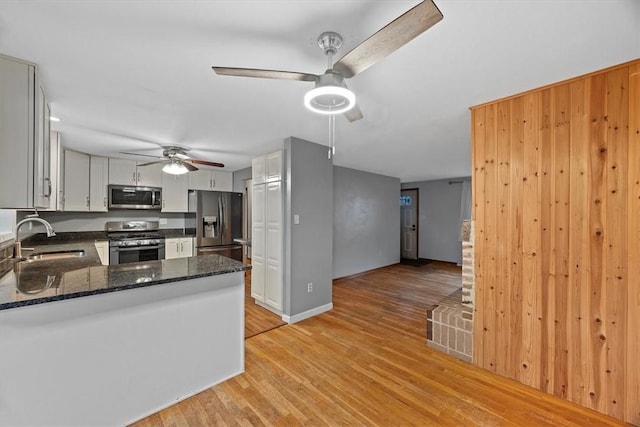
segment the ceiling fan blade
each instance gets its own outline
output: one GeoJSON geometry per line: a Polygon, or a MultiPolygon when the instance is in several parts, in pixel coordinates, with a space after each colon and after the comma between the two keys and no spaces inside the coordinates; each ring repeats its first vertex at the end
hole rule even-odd
{"type": "Polygon", "coordinates": [[[357,104],[354,107],[347,111],[343,113],[344,117],[350,122],[354,122],[363,118],[363,114],[361,110],[357,104]]]}
{"type": "Polygon", "coordinates": [[[190,172],[199,170],[198,169],[198,168],[187,162],[183,161],[182,163],[190,172]]]}
{"type": "Polygon", "coordinates": [[[147,166],[155,164],[165,163],[165,160],[160,160],[158,161],[150,162],[142,164],[138,164],[138,166],[147,166]]]}
{"type": "Polygon", "coordinates": [[[432,0],[425,0],[384,27],[345,55],[332,67],[346,78],[350,78],[361,72],[380,61],[443,19],[443,15],[432,0]]]}
{"type": "Polygon", "coordinates": [[[216,74],[221,75],[238,76],[245,77],[266,78],[287,80],[291,80],[315,82],[319,78],[317,75],[297,72],[272,70],[256,69],[242,68],[220,67],[214,67],[212,68],[216,74]]]}
{"type": "Polygon", "coordinates": [[[183,163],[190,163],[208,166],[217,167],[224,167],[224,163],[215,162],[211,162],[202,160],[190,159],[187,159],[183,160],[183,163]]]}
{"type": "Polygon", "coordinates": [[[126,152],[120,152],[118,153],[123,154],[137,156],[150,157],[154,158],[158,158],[160,159],[164,157],[160,156],[152,155],[138,153],[126,152]]]}

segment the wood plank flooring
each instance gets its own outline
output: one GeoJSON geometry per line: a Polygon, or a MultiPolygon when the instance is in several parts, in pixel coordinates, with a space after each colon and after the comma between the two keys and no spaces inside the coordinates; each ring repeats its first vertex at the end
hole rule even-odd
{"type": "Polygon", "coordinates": [[[551,396],[427,348],[425,335],[426,307],[459,287],[459,268],[433,263],[420,267],[397,265],[334,282],[334,310],[293,325],[287,325],[246,339],[246,372],[136,423],[136,427],[157,426],[250,426],[341,425],[394,426],[404,425],[465,426],[509,425],[522,426],[555,426],[624,425],[616,420],[551,396]]]}

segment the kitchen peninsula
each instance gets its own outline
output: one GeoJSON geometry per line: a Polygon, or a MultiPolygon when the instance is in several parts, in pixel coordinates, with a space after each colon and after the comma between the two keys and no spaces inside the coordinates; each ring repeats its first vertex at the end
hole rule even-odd
{"type": "Polygon", "coordinates": [[[106,266],[102,265],[92,242],[77,240],[58,244],[37,246],[34,252],[70,254],[62,258],[32,257],[33,262],[23,261],[15,265],[0,278],[0,396],[0,425],[125,425],[242,372],[244,368],[243,308],[244,288],[244,271],[251,267],[218,255],[211,255],[106,266]]]}

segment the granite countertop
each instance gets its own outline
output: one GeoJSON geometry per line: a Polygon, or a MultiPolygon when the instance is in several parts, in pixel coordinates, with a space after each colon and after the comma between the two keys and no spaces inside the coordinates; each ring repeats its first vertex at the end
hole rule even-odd
{"type": "Polygon", "coordinates": [[[83,250],[85,256],[53,260],[41,260],[34,262],[18,262],[14,259],[9,259],[0,263],[0,271],[3,266],[6,271],[0,278],[0,310],[98,294],[174,282],[196,278],[248,270],[250,266],[219,255],[202,255],[193,257],[105,266],[101,264],[95,245],[95,240],[105,240],[106,236],[101,237],[97,234],[88,236],[87,233],[61,233],[59,237],[43,240],[36,238],[25,242],[36,250],[23,253],[27,256],[40,253],[78,250],[83,250]]]}

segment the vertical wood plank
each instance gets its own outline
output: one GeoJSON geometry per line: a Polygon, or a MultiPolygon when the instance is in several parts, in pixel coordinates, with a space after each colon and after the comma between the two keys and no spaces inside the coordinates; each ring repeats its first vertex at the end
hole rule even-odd
{"type": "Polygon", "coordinates": [[[628,284],[627,260],[626,256],[628,249],[628,217],[619,214],[627,211],[628,194],[627,169],[629,126],[628,67],[606,73],[606,125],[607,155],[604,167],[606,182],[604,186],[605,208],[605,233],[603,247],[603,256],[607,261],[604,267],[602,284],[605,289],[602,302],[604,316],[597,320],[600,327],[599,338],[604,345],[601,363],[596,363],[596,367],[604,385],[605,394],[601,397],[602,403],[596,409],[618,418],[624,418],[625,397],[624,392],[624,376],[626,347],[625,343],[626,291],[628,284]]]}
{"type": "Polygon", "coordinates": [[[628,116],[629,121],[628,136],[627,186],[628,184],[627,198],[628,240],[627,259],[626,320],[626,369],[624,374],[625,380],[625,420],[636,425],[640,425],[640,370],[638,366],[638,355],[640,355],[640,230],[640,61],[636,61],[629,69],[628,85],[629,89],[628,116]]]}
{"type": "Polygon", "coordinates": [[[484,338],[484,289],[485,285],[483,272],[484,266],[483,255],[486,251],[484,243],[485,227],[484,195],[485,185],[485,170],[484,166],[485,158],[485,133],[484,128],[485,108],[472,110],[472,127],[474,140],[473,149],[473,169],[472,190],[474,225],[475,238],[474,243],[475,256],[474,261],[475,286],[474,293],[473,352],[473,362],[479,366],[485,368],[484,350],[483,346],[484,338]]]}
{"type": "Polygon", "coordinates": [[[540,344],[541,339],[540,316],[540,264],[539,260],[540,240],[540,216],[541,204],[539,179],[540,171],[540,152],[538,144],[539,128],[540,92],[535,92],[524,95],[524,148],[523,195],[526,205],[522,215],[522,251],[523,255],[522,270],[522,294],[523,298],[522,313],[522,347],[519,371],[519,377],[522,382],[533,387],[540,388],[540,344]]]}
{"type": "Polygon", "coordinates": [[[555,330],[554,383],[553,392],[556,396],[567,398],[569,369],[568,361],[569,345],[568,326],[570,322],[568,312],[570,287],[569,280],[570,261],[569,257],[570,227],[570,118],[571,110],[569,84],[553,88],[554,96],[554,129],[553,133],[554,163],[553,175],[555,196],[554,205],[554,228],[553,253],[555,272],[555,299],[556,303],[554,324],[555,330]]]}
{"type": "Polygon", "coordinates": [[[540,263],[540,291],[541,303],[540,312],[541,318],[539,322],[541,326],[541,348],[546,348],[546,351],[540,351],[540,388],[552,394],[555,382],[554,373],[556,348],[554,319],[555,315],[555,277],[556,273],[553,240],[553,230],[555,226],[554,209],[554,202],[555,192],[553,176],[554,143],[552,135],[552,120],[554,113],[553,92],[550,88],[541,92],[541,109],[539,133],[540,169],[539,177],[540,189],[540,250],[538,256],[540,263]]]}
{"type": "Polygon", "coordinates": [[[522,246],[522,217],[524,208],[523,197],[524,157],[524,103],[522,98],[515,98],[510,101],[511,107],[511,150],[510,199],[512,208],[509,229],[511,231],[509,244],[511,257],[510,271],[511,285],[511,300],[509,305],[511,326],[506,332],[511,343],[511,353],[504,357],[511,359],[507,362],[510,367],[509,376],[515,379],[519,379],[522,343],[523,339],[521,331],[522,325],[522,297],[523,286],[522,263],[523,259],[522,246]]]}
{"type": "Polygon", "coordinates": [[[590,357],[588,373],[588,390],[589,406],[601,412],[606,412],[607,404],[606,396],[605,367],[607,342],[604,332],[602,319],[606,318],[604,303],[606,299],[605,279],[604,274],[605,269],[604,242],[605,238],[604,209],[606,202],[605,186],[607,174],[606,163],[607,159],[606,92],[607,74],[593,75],[589,80],[588,104],[589,126],[588,144],[589,148],[588,158],[589,162],[588,208],[589,220],[588,228],[589,238],[587,242],[589,250],[588,268],[589,272],[588,281],[589,285],[588,292],[583,292],[585,307],[588,317],[583,317],[583,326],[589,335],[585,337],[584,344],[589,344],[591,348],[584,350],[590,357]]]}
{"type": "Polygon", "coordinates": [[[499,228],[498,235],[500,241],[496,255],[496,273],[498,282],[496,289],[496,348],[497,354],[501,356],[496,358],[496,373],[507,376],[512,375],[513,367],[510,363],[511,359],[502,355],[512,353],[512,344],[508,332],[511,327],[510,319],[511,291],[510,262],[511,264],[510,237],[513,233],[510,197],[510,118],[510,101],[497,103],[497,147],[496,151],[497,171],[497,198],[499,203],[496,222],[499,228]]]}
{"type": "Polygon", "coordinates": [[[571,288],[569,298],[568,313],[570,317],[568,336],[568,365],[572,372],[569,378],[568,398],[573,401],[588,406],[587,390],[589,373],[588,338],[588,260],[589,250],[587,242],[589,242],[588,229],[588,158],[589,148],[587,142],[589,126],[586,101],[587,83],[584,79],[570,83],[570,102],[571,106],[570,129],[570,255],[571,264],[570,277],[571,288]]]}
{"type": "Polygon", "coordinates": [[[485,214],[484,239],[485,251],[483,255],[485,284],[483,297],[485,312],[483,319],[484,340],[483,344],[485,369],[496,371],[496,345],[497,331],[495,327],[497,310],[496,303],[496,287],[500,284],[496,272],[496,255],[502,243],[502,236],[496,223],[498,209],[496,185],[497,181],[496,151],[497,143],[496,116],[496,104],[490,104],[485,109],[485,160],[484,164],[485,170],[485,201],[484,208],[485,214]]]}

